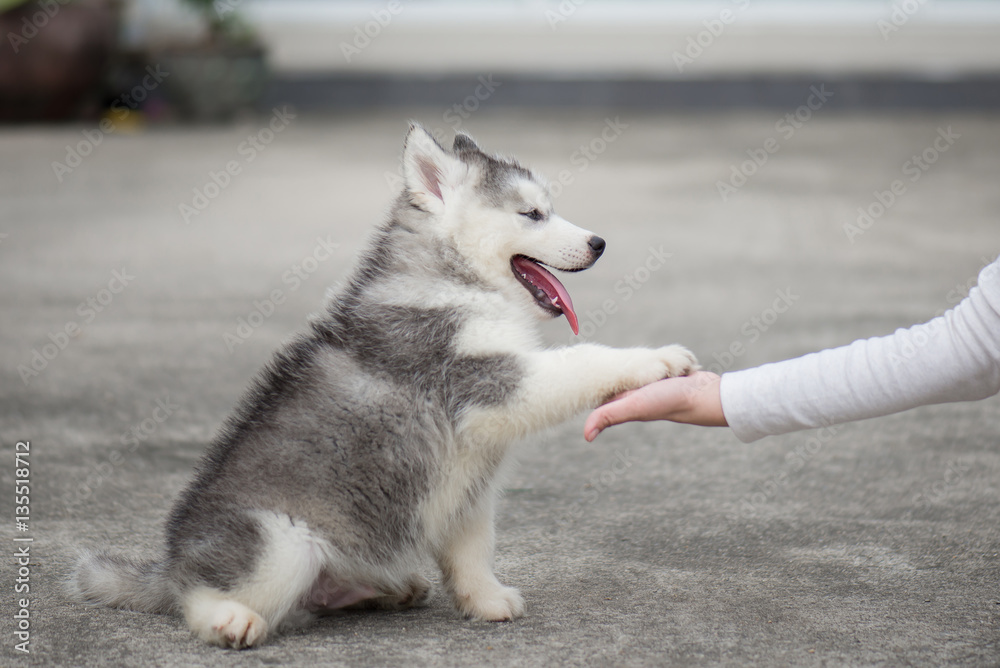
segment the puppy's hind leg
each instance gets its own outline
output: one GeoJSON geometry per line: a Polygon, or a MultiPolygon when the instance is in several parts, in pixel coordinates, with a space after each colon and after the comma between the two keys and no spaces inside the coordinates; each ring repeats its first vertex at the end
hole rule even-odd
{"type": "Polygon", "coordinates": [[[182,607],[187,624],[197,636],[212,644],[239,649],[257,645],[271,632],[276,630],[285,622],[302,618],[303,603],[329,558],[329,546],[312,534],[308,528],[284,515],[260,513],[256,518],[262,544],[251,571],[240,575],[233,586],[222,589],[206,586],[195,586],[182,595],[182,607]]]}
{"type": "Polygon", "coordinates": [[[359,609],[402,610],[415,607],[423,607],[427,604],[431,594],[432,586],[429,580],[418,573],[412,573],[405,581],[398,590],[369,598],[358,603],[352,607],[359,609]]]}
{"type": "Polygon", "coordinates": [[[420,574],[415,573],[410,575],[401,591],[393,595],[382,597],[376,601],[376,606],[388,609],[403,609],[413,607],[421,607],[426,605],[430,597],[432,586],[429,580],[420,574]]]}

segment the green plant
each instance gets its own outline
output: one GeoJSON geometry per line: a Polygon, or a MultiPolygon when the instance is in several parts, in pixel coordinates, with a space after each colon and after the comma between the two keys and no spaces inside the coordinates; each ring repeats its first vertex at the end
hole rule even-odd
{"type": "Polygon", "coordinates": [[[253,43],[257,41],[257,33],[237,9],[242,0],[182,0],[184,4],[192,8],[202,17],[209,29],[210,38],[213,42],[242,44],[253,43]]]}
{"type": "Polygon", "coordinates": [[[3,12],[21,5],[26,3],[29,0],[0,0],[0,12],[3,12]]]}

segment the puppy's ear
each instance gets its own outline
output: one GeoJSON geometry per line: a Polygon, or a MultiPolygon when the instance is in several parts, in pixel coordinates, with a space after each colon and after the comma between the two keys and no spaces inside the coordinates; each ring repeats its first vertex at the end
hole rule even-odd
{"type": "Polygon", "coordinates": [[[443,149],[423,127],[414,123],[410,128],[405,141],[403,156],[403,169],[407,190],[417,205],[432,213],[440,213],[456,189],[463,184],[468,174],[468,167],[454,156],[443,149]]]}
{"type": "Polygon", "coordinates": [[[476,151],[481,152],[481,150],[472,137],[464,133],[457,133],[453,145],[453,151],[457,153],[463,151],[476,151]]]}

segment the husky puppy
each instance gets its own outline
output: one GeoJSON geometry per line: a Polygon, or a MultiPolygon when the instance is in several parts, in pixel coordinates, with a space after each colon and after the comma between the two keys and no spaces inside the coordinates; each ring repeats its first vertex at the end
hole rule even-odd
{"type": "Polygon", "coordinates": [[[431,584],[417,571],[432,558],[457,609],[469,619],[509,621],[523,614],[525,603],[516,589],[502,585],[493,574],[495,503],[509,445],[523,435],[554,425],[619,392],[697,369],[695,358],[683,347],[616,349],[590,344],[543,350],[536,322],[564,314],[576,332],[576,316],[567,290],[544,266],[571,273],[591,267],[605,249],[604,240],[556,215],[544,182],[517,162],[485,154],[469,136],[459,133],[450,152],[441,147],[422,127],[411,125],[402,155],[406,186],[347,284],[311,322],[307,331],[283,347],[257,378],[210,447],[169,516],[163,556],[149,561],[105,553],[84,555],[71,582],[77,596],[87,602],[140,611],[181,614],[198,638],[228,648],[254,647],[283,625],[303,622],[317,612],[357,605],[397,608],[425,603],[431,584]]]}

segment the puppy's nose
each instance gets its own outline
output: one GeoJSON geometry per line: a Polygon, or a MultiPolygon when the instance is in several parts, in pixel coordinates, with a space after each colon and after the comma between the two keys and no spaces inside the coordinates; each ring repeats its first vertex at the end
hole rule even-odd
{"type": "Polygon", "coordinates": [[[598,236],[594,235],[588,241],[589,246],[595,254],[595,259],[600,257],[603,253],[606,247],[606,243],[604,239],[598,236]]]}

